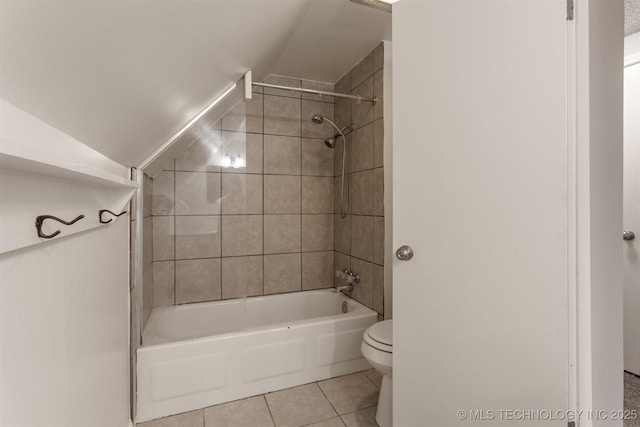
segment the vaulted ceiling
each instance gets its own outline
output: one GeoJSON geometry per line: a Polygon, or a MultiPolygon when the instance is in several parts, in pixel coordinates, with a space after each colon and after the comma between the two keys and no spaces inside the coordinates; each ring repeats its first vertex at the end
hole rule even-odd
{"type": "Polygon", "coordinates": [[[252,68],[256,81],[271,73],[334,83],[383,39],[389,40],[391,35],[391,14],[358,5],[346,0],[249,0],[119,1],[109,0],[77,1],[73,0],[43,1],[1,0],[0,5],[0,97],[56,127],[124,165],[137,165],[168,139],[205,106],[252,68]]]}

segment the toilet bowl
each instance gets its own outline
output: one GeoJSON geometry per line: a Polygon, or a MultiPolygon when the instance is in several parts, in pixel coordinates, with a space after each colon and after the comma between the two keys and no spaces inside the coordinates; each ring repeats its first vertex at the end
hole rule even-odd
{"type": "Polygon", "coordinates": [[[393,351],[392,342],[392,320],[385,320],[377,323],[368,328],[363,335],[363,341],[361,346],[361,350],[364,357],[376,370],[382,374],[382,382],[380,390],[376,415],[376,421],[380,427],[392,427],[392,355],[393,351]]]}

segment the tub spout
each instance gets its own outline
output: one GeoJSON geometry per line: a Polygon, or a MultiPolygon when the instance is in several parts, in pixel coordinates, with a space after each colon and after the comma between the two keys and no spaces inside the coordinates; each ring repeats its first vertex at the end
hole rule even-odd
{"type": "Polygon", "coordinates": [[[349,293],[351,293],[353,290],[353,286],[352,284],[348,284],[348,285],[336,287],[336,292],[349,293]]]}

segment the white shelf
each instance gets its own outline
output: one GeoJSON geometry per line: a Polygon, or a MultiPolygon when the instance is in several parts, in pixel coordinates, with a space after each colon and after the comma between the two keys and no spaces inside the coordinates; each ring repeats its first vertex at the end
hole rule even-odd
{"type": "MultiPolygon", "coordinates": [[[[129,179],[129,168],[121,165],[49,125],[1,100],[0,153],[0,249],[0,254],[47,242],[53,242],[94,228],[108,226],[99,222],[98,212],[103,208],[119,214],[126,206],[138,187],[137,183],[129,179]],[[61,234],[49,239],[38,237],[35,225],[35,218],[40,215],[52,215],[68,221],[82,214],[86,217],[69,227],[49,219],[44,222],[43,230],[47,235],[59,229],[61,234]]],[[[123,216],[118,220],[128,220],[129,216],[123,216]]]]}

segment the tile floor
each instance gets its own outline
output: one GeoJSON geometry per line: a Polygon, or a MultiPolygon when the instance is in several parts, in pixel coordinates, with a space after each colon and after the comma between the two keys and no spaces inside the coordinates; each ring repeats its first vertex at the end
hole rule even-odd
{"type": "Polygon", "coordinates": [[[375,420],[376,407],[381,381],[381,377],[376,370],[369,370],[291,388],[214,406],[152,421],[136,424],[140,427],[325,427],[377,427],[375,420]]]}
{"type": "MultiPolygon", "coordinates": [[[[640,378],[632,374],[625,372],[624,375],[624,410],[633,411],[637,411],[637,417],[640,418],[640,378]]],[[[640,426],[640,419],[626,419],[624,422],[624,427],[636,427],[640,426]]]]}
{"type": "MultiPolygon", "coordinates": [[[[206,408],[148,422],[137,424],[138,427],[329,427],[377,427],[375,420],[376,405],[381,381],[379,373],[372,369],[366,371],[295,387],[206,408]]],[[[640,427],[640,377],[624,372],[624,409],[637,411],[639,419],[626,419],[623,427],[640,427]]]]}

